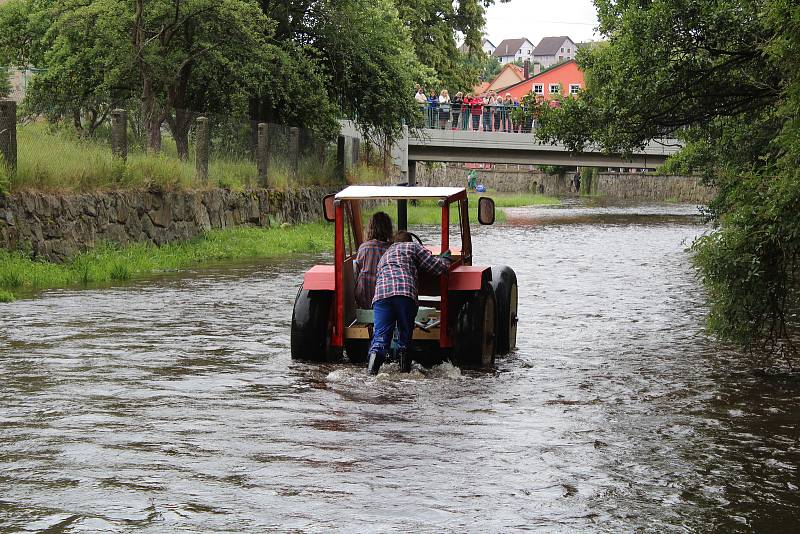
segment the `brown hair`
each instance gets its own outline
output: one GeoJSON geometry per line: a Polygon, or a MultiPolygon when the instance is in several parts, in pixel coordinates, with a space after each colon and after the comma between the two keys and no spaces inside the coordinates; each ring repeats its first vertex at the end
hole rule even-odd
{"type": "Polygon", "coordinates": [[[388,242],[391,240],[393,230],[392,225],[392,221],[388,214],[381,211],[375,213],[370,219],[367,230],[367,239],[370,240],[374,239],[379,241],[388,242]]]}
{"type": "Polygon", "coordinates": [[[394,242],[411,242],[412,240],[411,234],[408,232],[403,230],[399,230],[395,235],[394,242]]]}

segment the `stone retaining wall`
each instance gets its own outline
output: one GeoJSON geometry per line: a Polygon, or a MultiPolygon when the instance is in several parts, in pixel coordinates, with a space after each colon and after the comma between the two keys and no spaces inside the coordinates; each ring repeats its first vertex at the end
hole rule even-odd
{"type": "Polygon", "coordinates": [[[122,245],[134,242],[151,242],[157,245],[194,238],[209,229],[244,225],[267,226],[285,222],[296,223],[318,220],[322,217],[322,197],[331,191],[324,188],[308,188],[284,192],[263,189],[239,192],[218,189],[192,192],[153,192],[131,191],[60,195],[35,192],[22,192],[0,197],[0,245],[8,250],[22,250],[49,261],[63,261],[102,242],[110,242],[122,245]]]}
{"type": "MultiPolygon", "coordinates": [[[[612,173],[601,173],[590,183],[582,183],[583,191],[610,198],[641,200],[706,203],[715,195],[713,189],[703,185],[697,177],[673,176],[658,176],[646,174],[612,173]]],[[[572,172],[562,176],[547,175],[534,166],[520,165],[496,165],[490,170],[478,170],[478,183],[482,183],[491,189],[501,192],[534,192],[557,197],[571,194],[572,172]]],[[[465,186],[469,170],[462,165],[438,165],[430,166],[418,163],[417,174],[417,184],[428,186],[465,186]]]]}

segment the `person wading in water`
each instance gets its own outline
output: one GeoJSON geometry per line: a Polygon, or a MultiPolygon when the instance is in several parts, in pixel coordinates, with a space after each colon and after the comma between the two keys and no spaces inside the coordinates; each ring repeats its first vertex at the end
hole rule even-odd
{"type": "Polygon", "coordinates": [[[398,328],[397,345],[397,355],[402,372],[410,372],[411,362],[407,350],[412,338],[418,306],[419,269],[438,276],[448,270],[451,252],[447,251],[440,256],[435,256],[420,244],[412,242],[411,234],[405,231],[399,231],[395,237],[395,241],[382,257],[378,265],[375,293],[373,300],[374,314],[374,333],[369,352],[368,373],[376,376],[389,350],[396,323],[398,328]]]}

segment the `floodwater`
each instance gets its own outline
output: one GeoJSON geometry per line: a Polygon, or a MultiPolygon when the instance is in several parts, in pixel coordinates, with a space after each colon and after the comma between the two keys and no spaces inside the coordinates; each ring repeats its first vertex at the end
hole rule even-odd
{"type": "Polygon", "coordinates": [[[757,376],[748,358],[715,342],[704,333],[705,297],[684,248],[705,229],[695,207],[671,205],[596,207],[574,206],[512,210],[509,224],[475,230],[475,262],[506,263],[516,268],[520,282],[519,350],[498,360],[494,373],[468,373],[447,365],[405,376],[391,373],[371,379],[352,366],[296,364],[289,359],[290,309],[303,271],[321,258],[310,257],[171,275],[113,288],[50,291],[0,308],[0,531],[93,532],[332,532],[506,532],[527,530],[549,532],[790,532],[800,528],[798,384],[787,378],[757,376]]]}

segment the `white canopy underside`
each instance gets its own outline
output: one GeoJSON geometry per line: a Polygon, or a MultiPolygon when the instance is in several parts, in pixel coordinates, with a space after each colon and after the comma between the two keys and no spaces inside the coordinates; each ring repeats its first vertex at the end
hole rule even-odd
{"type": "Polygon", "coordinates": [[[463,192],[465,188],[451,187],[414,187],[392,186],[349,186],[336,195],[336,199],[346,200],[367,199],[444,199],[463,192]]]}

